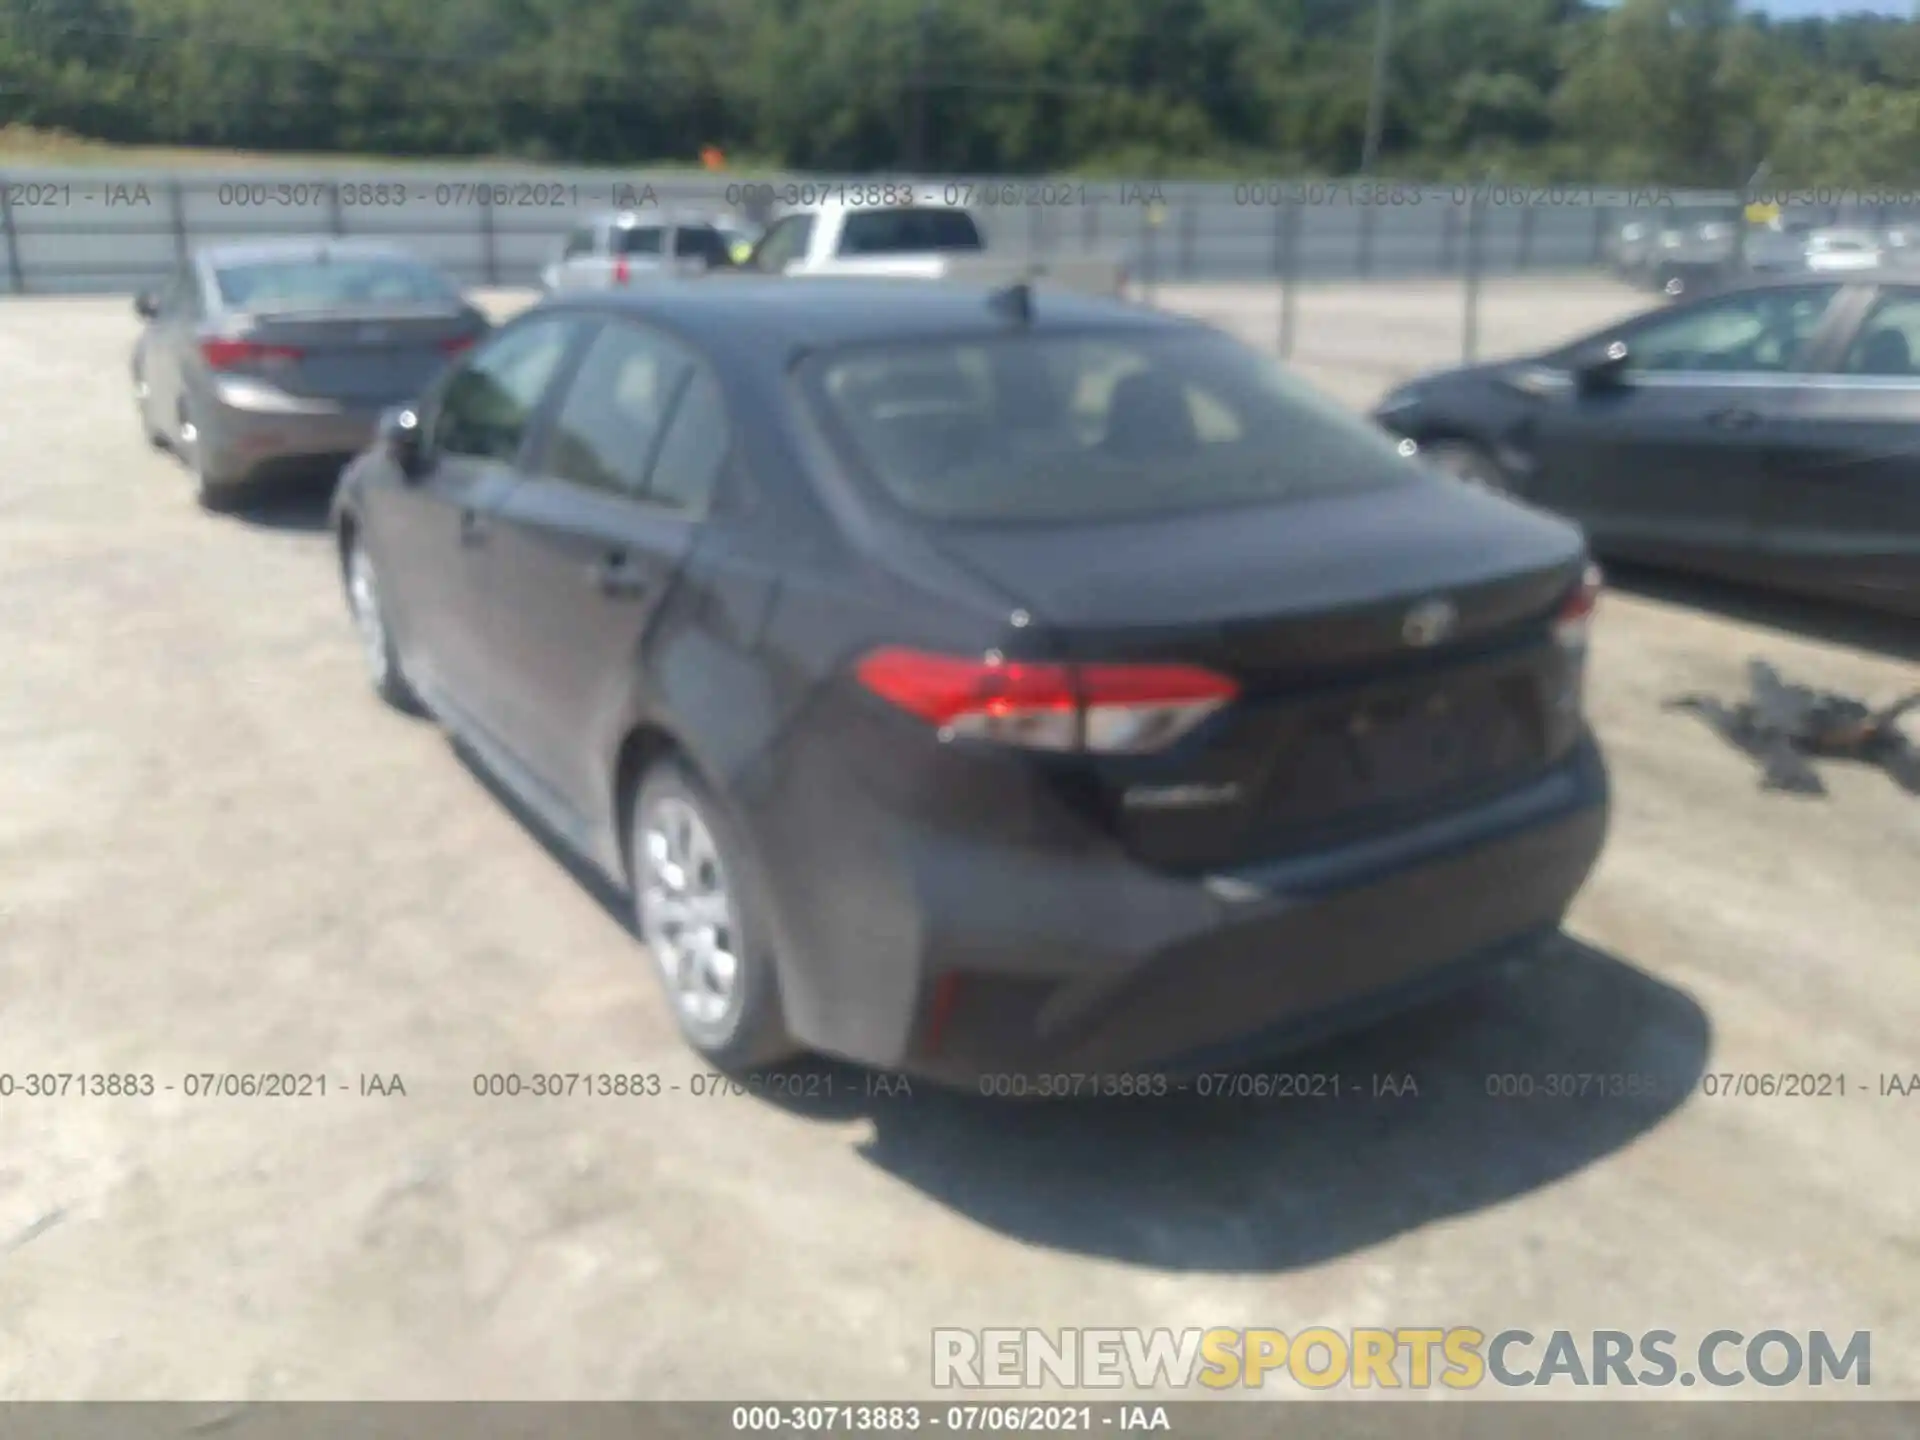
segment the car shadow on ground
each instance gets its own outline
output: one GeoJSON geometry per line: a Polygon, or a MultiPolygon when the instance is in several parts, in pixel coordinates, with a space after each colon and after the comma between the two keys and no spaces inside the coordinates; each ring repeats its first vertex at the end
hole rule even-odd
{"type": "Polygon", "coordinates": [[[539,814],[532,810],[489,769],[484,758],[458,737],[449,736],[449,745],[458,760],[480,786],[538,842],[552,860],[569,874],[621,927],[638,939],[639,933],[626,892],[574,851],[539,814]]]}
{"type": "Polygon", "coordinates": [[[1784,631],[1804,639],[1845,646],[1905,661],[1920,662],[1920,622],[1833,601],[1792,595],[1729,581],[1614,561],[1606,566],[1609,586],[1645,598],[1713,613],[1728,619],[1784,631]]]}
{"type": "MultiPolygon", "coordinates": [[[[1260,1089],[1263,1075],[1338,1076],[1339,1091],[1312,1098],[1201,1097],[1195,1089],[1155,1100],[1010,1101],[913,1085],[910,1097],[857,1067],[811,1060],[797,1070],[832,1078],[832,1100],[796,1082],[768,1092],[776,1104],[820,1118],[871,1120],[863,1158],[956,1212],[1024,1243],[1174,1271],[1284,1271],[1341,1256],[1441,1219],[1487,1208],[1562,1179],[1628,1145],[1678,1109],[1703,1071],[1712,1042],[1709,1018],[1689,996],[1604,952],[1561,935],[1516,971],[1359,1034],[1212,1082],[1212,1089],[1260,1089]]],[[[1516,1230],[1516,1248],[1541,1244],[1516,1230]]]]}
{"type": "MultiPolygon", "coordinates": [[[[1438,1220],[1499,1204],[1577,1172],[1655,1128],[1689,1096],[1709,1057],[1713,1029],[1705,1012],[1686,994],[1612,955],[1563,934],[1497,977],[1363,1032],[1205,1081],[1189,1080],[1187,1092],[1140,1099],[1019,1100],[945,1089],[825,1058],[808,1058],[746,1079],[767,1102],[812,1121],[870,1121],[861,1156],[938,1203],[1021,1242],[1176,1271],[1285,1271],[1351,1252],[1438,1220]],[[1310,1077],[1311,1098],[1276,1096],[1274,1076],[1310,1077]]],[[[451,749],[482,787],[629,933],[636,931],[625,893],[576,855],[457,739],[451,749]]]]}
{"type": "Polygon", "coordinates": [[[298,533],[321,533],[330,529],[330,509],[335,483],[332,479],[302,476],[254,483],[241,501],[229,511],[230,518],[255,528],[298,533]]]}

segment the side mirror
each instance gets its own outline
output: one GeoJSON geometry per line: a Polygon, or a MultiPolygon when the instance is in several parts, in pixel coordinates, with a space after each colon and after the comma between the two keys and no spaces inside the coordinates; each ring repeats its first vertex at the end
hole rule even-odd
{"type": "Polygon", "coordinates": [[[419,472],[422,453],[422,432],[419,412],[410,406],[400,406],[384,411],[378,423],[377,438],[379,444],[405,477],[412,478],[419,472]]]}
{"type": "Polygon", "coordinates": [[[1618,385],[1623,380],[1630,355],[1628,347],[1623,341],[1616,340],[1595,346],[1578,357],[1571,369],[1577,382],[1583,390],[1599,390],[1618,385]]]}
{"type": "Polygon", "coordinates": [[[152,320],[159,314],[160,304],[157,292],[150,290],[144,290],[135,295],[133,306],[136,315],[143,320],[152,320]]]}

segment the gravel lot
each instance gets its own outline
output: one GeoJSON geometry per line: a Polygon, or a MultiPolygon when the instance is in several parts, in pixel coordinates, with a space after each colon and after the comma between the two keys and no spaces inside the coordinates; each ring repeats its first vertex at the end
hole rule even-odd
{"type": "MultiPolygon", "coordinates": [[[[126,381],[135,322],[124,300],[14,300],[0,316],[0,1072],[228,1073],[324,1073],[326,1098],[0,1099],[0,1399],[912,1397],[927,1394],[933,1326],[1478,1325],[1485,1329],[1872,1330],[1874,1395],[1920,1398],[1920,1100],[1873,1095],[1883,1074],[1920,1072],[1920,806],[1879,773],[1831,765],[1826,801],[1761,794],[1750,763],[1661,701],[1681,690],[1741,691],[1747,657],[1764,654],[1794,678],[1881,700],[1920,684],[1913,637],[1829,611],[1644,578],[1604,601],[1590,693],[1618,786],[1612,845],[1557,950],[1528,972],[1287,1067],[1415,1077],[1418,1098],[1014,1106],[961,1096],[865,1097],[860,1071],[820,1065],[832,1102],[691,1097],[692,1065],[612,898],[581,882],[431,726],[389,714],[365,690],[316,502],[292,497],[235,519],[200,514],[181,469],[141,441],[126,381]],[[681,1090],[645,1100],[478,1099],[478,1072],[653,1071],[681,1090]],[[1490,1100],[1489,1074],[1651,1074],[1674,1092],[1666,1100],[1490,1100]],[[1847,1099],[1713,1098],[1683,1094],[1702,1071],[1844,1072],[1847,1099]],[[360,1095],[359,1076],[401,1077],[405,1095],[360,1095]]],[[[1451,355],[1451,286],[1303,294],[1302,367],[1353,402],[1451,355]]],[[[1634,302],[1615,291],[1515,285],[1493,302],[1486,351],[1570,333],[1634,302]]],[[[1213,291],[1161,298],[1268,333],[1271,299],[1213,291]]]]}

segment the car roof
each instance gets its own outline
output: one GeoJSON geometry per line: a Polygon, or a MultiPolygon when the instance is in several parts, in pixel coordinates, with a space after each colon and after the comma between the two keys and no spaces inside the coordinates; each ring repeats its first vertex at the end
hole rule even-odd
{"type": "Polygon", "coordinates": [[[216,244],[202,247],[196,252],[201,260],[214,267],[318,258],[322,254],[339,258],[382,258],[425,263],[403,246],[372,239],[318,236],[303,238],[281,238],[216,244]]]}
{"type": "Polygon", "coordinates": [[[1900,272],[1884,269],[1878,271],[1843,272],[1843,274],[1800,271],[1792,271],[1740,278],[1702,293],[1702,299],[1777,289],[1801,288],[1811,285],[1855,285],[1910,284],[1920,279],[1920,274],[1908,280],[1900,272]]]}
{"type": "Polygon", "coordinates": [[[656,228],[672,225],[715,225],[723,222],[721,218],[692,209],[635,211],[631,210],[600,212],[579,224],[615,228],[656,228]]]}
{"type": "MultiPolygon", "coordinates": [[[[634,314],[711,343],[745,340],[757,347],[791,350],[922,339],[984,337],[1006,332],[1011,322],[990,302],[1000,287],[940,281],[854,277],[716,276],[679,284],[624,291],[563,294],[543,302],[541,309],[634,314]]],[[[1114,300],[1043,288],[1033,294],[1031,329],[1038,332],[1088,330],[1173,333],[1208,328],[1190,319],[1114,300]]]]}

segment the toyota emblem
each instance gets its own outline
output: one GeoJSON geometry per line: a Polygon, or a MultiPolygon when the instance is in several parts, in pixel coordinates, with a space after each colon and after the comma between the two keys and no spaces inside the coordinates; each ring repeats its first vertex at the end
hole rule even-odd
{"type": "Polygon", "coordinates": [[[1402,633],[1405,644],[1417,648],[1429,648],[1441,642],[1453,633],[1458,621],[1457,608],[1448,600],[1433,598],[1421,601],[1409,610],[1403,623],[1402,633]]]}

